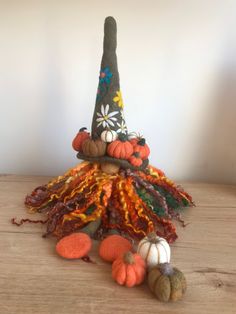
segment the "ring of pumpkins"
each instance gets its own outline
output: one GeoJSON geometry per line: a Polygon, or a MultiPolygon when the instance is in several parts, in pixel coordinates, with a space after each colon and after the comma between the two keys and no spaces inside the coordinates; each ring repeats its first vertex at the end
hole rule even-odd
{"type": "MultiPolygon", "coordinates": [[[[112,263],[111,277],[120,285],[125,286],[130,288],[143,283],[146,277],[148,285],[151,291],[157,299],[164,302],[181,300],[187,288],[185,277],[181,271],[176,268],[171,266],[170,261],[170,250],[169,245],[165,239],[158,237],[155,233],[151,233],[140,241],[136,251],[129,240],[117,234],[110,235],[101,241],[99,248],[99,255],[104,261],[112,263]]],[[[74,233],[59,240],[56,246],[56,250],[59,255],[64,258],[71,259],[86,258],[92,246],[92,241],[89,235],[84,232],[74,233]]]]}
{"type": "MultiPolygon", "coordinates": [[[[106,155],[113,158],[125,160],[129,162],[132,166],[137,167],[141,167],[144,161],[148,159],[150,152],[149,146],[146,143],[145,139],[139,136],[129,139],[127,135],[123,134],[118,134],[113,130],[108,129],[103,131],[100,137],[92,138],[90,134],[86,128],[81,128],[72,143],[72,147],[77,151],[87,157],[101,157],[106,155]]],[[[114,165],[112,170],[114,174],[114,165]]],[[[109,168],[105,170],[109,172],[109,168]]],[[[117,168],[118,173],[119,168],[117,168]]]]}

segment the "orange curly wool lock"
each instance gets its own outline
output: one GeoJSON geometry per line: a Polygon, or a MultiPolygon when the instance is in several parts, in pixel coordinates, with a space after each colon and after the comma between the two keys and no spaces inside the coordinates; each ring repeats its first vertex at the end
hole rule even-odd
{"type": "Polygon", "coordinates": [[[125,285],[127,287],[133,287],[133,286],[141,284],[144,280],[146,272],[146,266],[145,262],[140,255],[131,253],[132,252],[128,251],[121,257],[115,260],[112,266],[112,277],[117,283],[121,285],[125,285]]]}
{"type": "Polygon", "coordinates": [[[124,253],[130,250],[131,250],[131,244],[128,240],[123,237],[119,235],[110,235],[101,242],[99,249],[99,254],[102,259],[108,262],[112,262],[118,258],[118,257],[123,256],[124,253]]]}

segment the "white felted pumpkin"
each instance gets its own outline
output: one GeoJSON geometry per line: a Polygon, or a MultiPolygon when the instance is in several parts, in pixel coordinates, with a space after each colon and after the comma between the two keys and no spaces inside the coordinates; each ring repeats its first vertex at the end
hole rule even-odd
{"type": "Polygon", "coordinates": [[[115,141],[117,139],[118,135],[116,132],[117,131],[111,130],[106,130],[101,133],[101,137],[102,141],[109,143],[115,141]]]}
{"type": "Polygon", "coordinates": [[[141,255],[141,256],[146,262],[148,267],[152,267],[157,265],[161,263],[169,263],[170,261],[170,247],[166,240],[164,238],[158,237],[154,232],[152,233],[151,233],[140,241],[138,246],[137,253],[141,255]]]}

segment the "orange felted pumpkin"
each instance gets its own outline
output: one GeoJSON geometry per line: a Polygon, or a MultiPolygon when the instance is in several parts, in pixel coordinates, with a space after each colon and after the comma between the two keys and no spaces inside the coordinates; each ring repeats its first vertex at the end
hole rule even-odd
{"type": "Polygon", "coordinates": [[[77,151],[82,152],[82,145],[84,141],[85,140],[90,137],[89,132],[85,131],[88,130],[84,127],[85,128],[81,128],[74,139],[72,143],[72,145],[73,149],[77,151]]]}
{"type": "Polygon", "coordinates": [[[100,139],[96,139],[94,140],[90,138],[88,138],[83,142],[82,147],[83,154],[86,156],[93,157],[97,157],[104,156],[106,152],[106,150],[107,144],[100,139]]]}
{"type": "Polygon", "coordinates": [[[135,138],[137,139],[131,139],[130,142],[133,146],[134,150],[134,152],[136,152],[140,153],[140,158],[144,160],[147,159],[150,153],[150,150],[144,138],[138,139],[140,138],[135,138]]]}
{"type": "Polygon", "coordinates": [[[136,137],[138,138],[134,137],[136,138],[132,138],[128,141],[132,144],[133,148],[136,144],[137,145],[138,142],[141,138],[136,137]]]}
{"type": "Polygon", "coordinates": [[[128,158],[132,155],[133,151],[133,147],[129,141],[126,135],[122,134],[121,136],[120,134],[118,140],[114,141],[108,145],[107,152],[108,155],[115,158],[119,159],[123,159],[128,160],[128,158]]]}
{"type": "Polygon", "coordinates": [[[56,246],[56,250],[59,255],[65,258],[70,259],[77,259],[86,256],[90,250],[92,246],[92,242],[90,237],[86,234],[81,232],[82,233],[73,233],[68,236],[63,237],[57,244],[56,246]]]}
{"type": "Polygon", "coordinates": [[[99,249],[99,254],[102,259],[109,262],[112,262],[118,258],[118,257],[123,256],[124,253],[130,250],[131,250],[131,244],[128,240],[123,237],[119,235],[110,235],[101,242],[99,249]]]}
{"type": "Polygon", "coordinates": [[[129,159],[129,161],[132,165],[136,167],[140,167],[142,165],[143,161],[140,157],[140,153],[139,152],[135,152],[129,159]]]}
{"type": "Polygon", "coordinates": [[[130,252],[127,252],[121,257],[115,260],[112,265],[112,277],[117,283],[121,285],[125,285],[127,287],[133,287],[133,286],[141,284],[144,280],[146,272],[146,266],[145,262],[140,255],[136,254],[134,254],[129,251],[130,252]]]}

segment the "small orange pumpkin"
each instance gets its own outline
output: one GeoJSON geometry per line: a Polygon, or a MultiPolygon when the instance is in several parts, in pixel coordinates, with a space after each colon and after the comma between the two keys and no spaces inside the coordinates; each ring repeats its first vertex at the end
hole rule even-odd
{"type": "Polygon", "coordinates": [[[114,141],[108,145],[107,152],[108,155],[115,158],[119,159],[123,159],[128,160],[128,158],[132,155],[133,151],[133,147],[131,143],[128,140],[127,136],[123,134],[121,136],[120,134],[118,140],[114,141]]]}
{"type": "Polygon", "coordinates": [[[136,153],[132,153],[134,154],[128,159],[131,164],[136,167],[140,167],[142,165],[143,161],[140,157],[140,153],[138,152],[134,152],[136,153]]]}
{"type": "Polygon", "coordinates": [[[123,256],[124,253],[130,250],[132,246],[130,242],[125,238],[119,235],[110,235],[101,242],[99,249],[99,254],[102,259],[108,262],[112,262],[118,258],[118,257],[123,256]]]}
{"type": "Polygon", "coordinates": [[[72,143],[72,145],[73,149],[77,151],[82,152],[82,144],[84,141],[85,140],[90,136],[89,132],[85,131],[88,129],[84,127],[85,128],[81,128],[74,139],[72,143]]]}
{"type": "Polygon", "coordinates": [[[117,283],[121,285],[125,285],[127,287],[133,287],[133,286],[141,284],[144,280],[146,272],[146,266],[145,262],[140,255],[131,253],[132,252],[128,251],[121,257],[120,257],[113,262],[112,267],[112,276],[114,280],[116,280],[117,283]]]}
{"type": "Polygon", "coordinates": [[[133,138],[135,139],[131,139],[130,142],[133,146],[134,150],[134,152],[136,152],[140,153],[140,158],[144,160],[147,159],[150,153],[150,151],[149,147],[146,143],[146,140],[143,138],[133,138]]]}
{"type": "Polygon", "coordinates": [[[133,138],[128,141],[132,144],[133,147],[137,145],[138,141],[142,138],[133,138]]]}
{"type": "Polygon", "coordinates": [[[99,138],[94,140],[91,138],[87,138],[82,144],[82,151],[85,156],[93,157],[97,157],[104,156],[106,152],[106,150],[107,144],[100,139],[99,138]]]}

